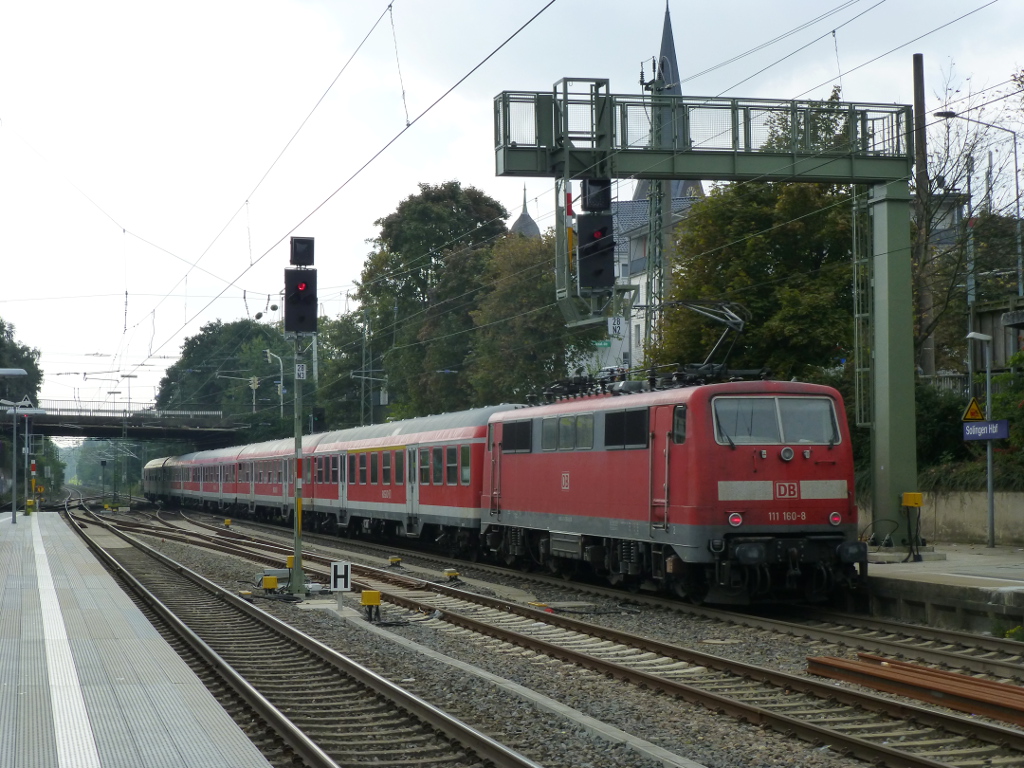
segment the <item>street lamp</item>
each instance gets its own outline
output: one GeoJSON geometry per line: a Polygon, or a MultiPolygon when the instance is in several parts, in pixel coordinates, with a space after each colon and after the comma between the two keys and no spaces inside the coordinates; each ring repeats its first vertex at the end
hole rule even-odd
{"type": "Polygon", "coordinates": [[[964,116],[952,111],[941,111],[933,114],[937,117],[948,119],[957,118],[967,121],[1010,133],[1013,138],[1015,197],[1015,224],[1017,264],[1018,296],[1024,296],[1024,253],[1022,253],[1022,243],[1020,202],[1019,168],[1017,142],[1017,133],[1010,129],[964,116]]]}
{"type": "MultiPolygon", "coordinates": [[[[16,403],[0,398],[0,405],[9,406],[8,411],[12,416],[13,427],[12,438],[12,523],[16,523],[16,502],[17,498],[16,469],[16,441],[18,416],[28,417],[34,415],[46,415],[46,410],[34,408],[26,395],[22,401],[16,403]]],[[[25,438],[25,466],[26,485],[28,481],[28,460],[29,426],[26,419],[25,438]]]]}
{"type": "MultiPolygon", "coordinates": [[[[993,439],[987,439],[987,492],[988,514],[988,540],[987,547],[994,548],[995,544],[994,488],[993,483],[993,439]]],[[[986,382],[986,393],[985,416],[986,421],[991,421],[991,403],[992,399],[991,386],[991,351],[992,335],[976,332],[972,332],[967,335],[967,339],[983,342],[985,350],[986,382]]]]}
{"type": "Polygon", "coordinates": [[[277,388],[279,396],[279,418],[283,419],[283,390],[284,386],[283,369],[283,362],[281,357],[273,353],[268,349],[264,349],[265,362],[270,363],[271,358],[276,358],[279,364],[279,379],[277,388]]]}

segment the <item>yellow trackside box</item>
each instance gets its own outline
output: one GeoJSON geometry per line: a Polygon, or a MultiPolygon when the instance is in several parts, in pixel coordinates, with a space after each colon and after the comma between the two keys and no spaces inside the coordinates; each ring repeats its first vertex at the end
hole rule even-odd
{"type": "Polygon", "coordinates": [[[364,606],[379,606],[381,603],[381,595],[380,591],[364,590],[361,593],[361,604],[364,606]]]}
{"type": "Polygon", "coordinates": [[[262,588],[265,590],[276,590],[278,586],[278,580],[277,576],[272,576],[266,575],[262,577],[262,588]]]}
{"type": "Polygon", "coordinates": [[[232,523],[232,519],[225,519],[223,523],[225,527],[230,527],[232,523]]]}
{"type": "Polygon", "coordinates": [[[919,508],[923,506],[923,494],[918,492],[904,492],[902,498],[902,506],[909,507],[915,507],[919,508]]]}
{"type": "Polygon", "coordinates": [[[286,557],[286,567],[291,570],[294,566],[294,555],[291,555],[286,557]]]}

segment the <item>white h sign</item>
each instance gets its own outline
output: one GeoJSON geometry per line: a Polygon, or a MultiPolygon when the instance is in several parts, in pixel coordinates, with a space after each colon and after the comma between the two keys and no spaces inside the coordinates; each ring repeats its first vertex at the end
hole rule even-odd
{"type": "Polygon", "coordinates": [[[342,561],[331,562],[330,591],[351,591],[351,563],[342,561]]]}

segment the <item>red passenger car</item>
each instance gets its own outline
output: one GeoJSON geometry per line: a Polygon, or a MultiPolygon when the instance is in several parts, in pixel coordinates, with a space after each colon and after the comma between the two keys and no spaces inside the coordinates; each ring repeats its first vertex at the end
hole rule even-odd
{"type": "MultiPolygon", "coordinates": [[[[569,576],[584,571],[618,583],[657,588],[694,599],[725,603],[804,599],[818,600],[861,582],[866,572],[866,545],[858,540],[851,445],[841,398],[833,388],[792,382],[740,381],[654,390],[639,382],[620,382],[609,392],[567,398],[535,407],[505,405],[306,436],[303,440],[303,508],[306,527],[346,534],[420,538],[452,554],[487,554],[506,563],[540,567],[569,576]]],[[[144,473],[147,495],[264,518],[292,519],[294,445],[290,439],[150,461],[144,473]]]]}

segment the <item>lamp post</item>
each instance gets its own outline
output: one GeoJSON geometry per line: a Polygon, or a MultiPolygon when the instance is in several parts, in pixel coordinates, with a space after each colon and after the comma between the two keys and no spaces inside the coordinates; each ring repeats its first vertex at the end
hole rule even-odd
{"type": "Polygon", "coordinates": [[[28,417],[34,415],[45,415],[47,411],[33,407],[27,396],[17,403],[0,399],[0,405],[9,406],[8,411],[12,416],[13,425],[12,448],[12,523],[16,523],[16,503],[17,499],[16,472],[16,444],[17,424],[18,416],[26,417],[25,436],[25,466],[26,488],[28,481],[28,466],[29,428],[28,417]]]}
{"type": "Polygon", "coordinates": [[[1019,161],[1018,163],[1017,133],[1010,129],[964,116],[952,111],[941,111],[933,114],[937,117],[948,119],[956,118],[1010,133],[1013,138],[1014,166],[1015,212],[1015,230],[1017,266],[1018,295],[1024,297],[1024,252],[1022,252],[1022,240],[1020,206],[1019,161]]]}
{"type": "MultiPolygon", "coordinates": [[[[988,515],[988,538],[987,547],[995,548],[995,527],[993,473],[993,450],[992,439],[987,439],[987,493],[988,515]]],[[[983,342],[985,350],[986,382],[986,393],[985,416],[986,421],[991,421],[991,350],[992,336],[978,332],[972,332],[967,335],[967,339],[983,342]]]]}
{"type": "Polygon", "coordinates": [[[279,364],[279,378],[277,387],[279,396],[279,418],[283,419],[283,390],[284,386],[283,369],[283,362],[281,357],[273,353],[269,349],[265,349],[264,352],[265,360],[269,363],[271,358],[276,358],[279,364]]]}
{"type": "MultiPolygon", "coordinates": [[[[12,456],[11,491],[12,523],[16,523],[16,500],[17,496],[16,491],[17,486],[16,479],[16,445],[17,423],[17,415],[13,415],[12,444],[11,450],[12,456]]],[[[19,368],[0,368],[0,377],[22,377],[27,376],[27,370],[19,368]]],[[[15,404],[5,400],[0,403],[14,406],[15,404]]]]}

